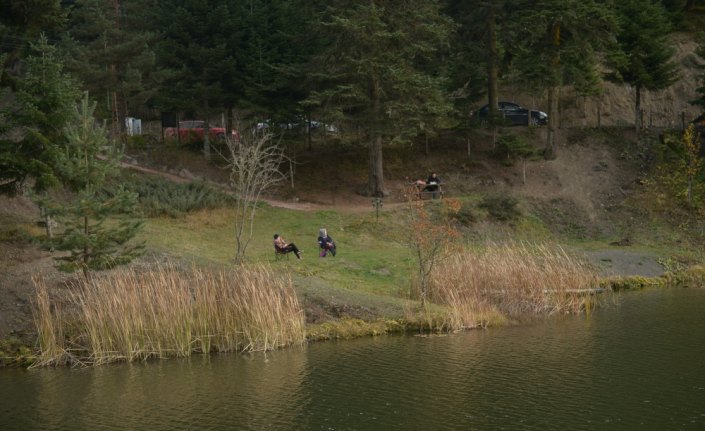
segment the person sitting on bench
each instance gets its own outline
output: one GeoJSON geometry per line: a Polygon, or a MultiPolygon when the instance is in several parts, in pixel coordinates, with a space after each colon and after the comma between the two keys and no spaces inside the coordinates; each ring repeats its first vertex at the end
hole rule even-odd
{"type": "Polygon", "coordinates": [[[321,249],[319,256],[321,257],[325,257],[329,251],[335,258],[336,254],[336,245],[332,238],[328,234],[326,228],[320,228],[319,233],[318,242],[321,249]]]}
{"type": "Polygon", "coordinates": [[[301,259],[301,252],[294,243],[287,243],[283,238],[283,237],[278,234],[274,234],[274,239],[273,243],[277,253],[284,254],[292,252],[296,255],[298,259],[301,259]]]}
{"type": "Polygon", "coordinates": [[[440,179],[434,171],[428,178],[426,181],[426,185],[422,191],[429,192],[434,192],[434,193],[439,191],[440,187],[441,180],[440,179]]]}

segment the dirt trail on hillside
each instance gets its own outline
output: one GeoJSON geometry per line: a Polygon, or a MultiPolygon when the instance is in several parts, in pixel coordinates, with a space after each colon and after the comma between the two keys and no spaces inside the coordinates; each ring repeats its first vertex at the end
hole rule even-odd
{"type": "MultiPolygon", "coordinates": [[[[313,211],[338,209],[342,209],[352,212],[372,211],[372,205],[370,200],[365,197],[348,195],[336,200],[340,204],[325,204],[306,201],[302,201],[297,198],[290,200],[281,200],[270,197],[266,197],[261,200],[273,207],[304,211],[313,211]]],[[[203,181],[226,192],[230,191],[225,184],[194,176],[188,170],[182,170],[180,175],[160,170],[147,167],[133,163],[121,162],[122,167],[140,172],[158,176],[179,183],[186,183],[194,181],[203,181]]],[[[401,203],[384,203],[389,207],[397,206],[401,203]]],[[[320,200],[325,200],[325,195],[320,200]]]]}

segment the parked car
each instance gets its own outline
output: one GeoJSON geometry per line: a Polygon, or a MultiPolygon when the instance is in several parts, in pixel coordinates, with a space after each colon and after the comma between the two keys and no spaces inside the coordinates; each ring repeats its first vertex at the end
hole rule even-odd
{"type": "MultiPolygon", "coordinates": [[[[548,124],[548,115],[544,112],[536,110],[531,110],[531,122],[527,121],[529,109],[523,107],[515,103],[503,101],[499,101],[498,104],[499,112],[505,119],[509,125],[544,125],[548,124]]],[[[489,105],[486,105],[478,110],[478,116],[481,121],[486,121],[489,114],[489,105]]]]}
{"type": "MultiPolygon", "coordinates": [[[[181,142],[185,143],[203,141],[205,134],[205,121],[201,120],[191,120],[187,121],[179,121],[179,127],[169,127],[165,129],[165,137],[168,139],[176,139],[178,133],[181,142]]],[[[222,127],[215,127],[211,126],[209,129],[209,139],[215,141],[224,140],[226,136],[226,129],[222,127]]],[[[238,132],[233,129],[229,137],[234,140],[239,140],[240,137],[238,132]]]]}
{"type": "Polygon", "coordinates": [[[320,129],[328,133],[337,133],[338,129],[335,125],[323,123],[315,120],[308,121],[302,117],[296,117],[293,122],[282,122],[274,123],[270,118],[257,123],[253,128],[253,132],[265,130],[275,127],[281,130],[289,130],[308,131],[307,124],[312,131],[320,129]]]}

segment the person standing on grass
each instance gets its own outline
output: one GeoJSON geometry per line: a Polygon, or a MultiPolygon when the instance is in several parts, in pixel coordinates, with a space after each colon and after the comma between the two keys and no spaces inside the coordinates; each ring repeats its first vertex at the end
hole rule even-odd
{"type": "Polygon", "coordinates": [[[273,242],[275,247],[279,253],[285,254],[290,252],[294,252],[298,259],[302,259],[301,254],[302,250],[298,249],[294,243],[287,243],[283,238],[283,237],[278,234],[274,234],[274,240],[273,242]]]}
{"type": "Polygon", "coordinates": [[[336,245],[332,238],[328,234],[326,228],[320,228],[319,233],[318,242],[321,249],[319,256],[321,257],[325,257],[329,251],[335,258],[336,254],[336,245]]]}

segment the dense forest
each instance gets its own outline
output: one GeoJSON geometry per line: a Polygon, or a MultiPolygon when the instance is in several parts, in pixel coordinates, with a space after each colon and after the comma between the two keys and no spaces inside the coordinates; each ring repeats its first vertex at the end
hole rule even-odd
{"type": "MultiPolygon", "coordinates": [[[[384,1],[332,0],[167,0],[156,2],[141,0],[1,0],[0,5],[0,109],[0,187],[4,193],[14,193],[30,179],[38,192],[57,182],[71,182],[57,171],[57,156],[70,140],[65,131],[73,110],[85,91],[95,103],[94,115],[105,122],[111,137],[123,136],[126,117],[159,118],[160,113],[173,112],[185,119],[222,119],[228,129],[246,127],[265,121],[286,124],[314,119],[329,124],[346,125],[370,149],[368,194],[378,196],[385,194],[382,147],[447,127],[468,128],[473,110],[487,103],[490,122],[498,119],[498,88],[509,81],[535,97],[548,112],[547,136],[544,156],[553,158],[560,109],[558,91],[568,86],[583,96],[599,96],[604,80],[625,83],[635,89],[635,127],[640,129],[640,98],[644,91],[664,89],[679,79],[668,38],[673,31],[697,34],[703,23],[704,0],[388,0],[384,1]]],[[[705,108],[705,83],[692,98],[692,103],[705,108]]]]}

